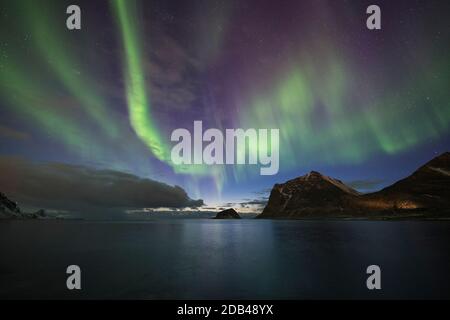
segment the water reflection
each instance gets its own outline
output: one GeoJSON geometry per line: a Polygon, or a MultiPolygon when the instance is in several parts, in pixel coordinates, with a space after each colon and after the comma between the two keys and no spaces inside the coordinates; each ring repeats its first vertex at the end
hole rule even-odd
{"type": "Polygon", "coordinates": [[[83,298],[210,299],[241,299],[388,298],[450,298],[450,222],[393,222],[335,221],[203,220],[186,220],[163,220],[147,222],[113,223],[58,221],[18,221],[10,223],[0,223],[0,298],[83,298]],[[70,264],[79,264],[83,274],[83,291],[74,293],[65,289],[65,268],[70,264]],[[366,266],[377,263],[382,269],[382,292],[370,292],[365,288],[366,266]]]}

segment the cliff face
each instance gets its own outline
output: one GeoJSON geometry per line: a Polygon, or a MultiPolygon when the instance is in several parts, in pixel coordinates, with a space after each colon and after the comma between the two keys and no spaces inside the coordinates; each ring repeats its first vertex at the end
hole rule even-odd
{"type": "Polygon", "coordinates": [[[17,203],[11,200],[4,194],[0,192],[0,219],[30,219],[47,218],[45,211],[41,209],[35,213],[25,213],[21,211],[17,203]]]}
{"type": "Polygon", "coordinates": [[[378,192],[362,195],[340,181],[313,171],[308,174],[281,184],[276,184],[271,191],[268,203],[258,218],[295,218],[336,217],[362,217],[380,214],[393,214],[410,213],[414,211],[425,213],[429,212],[438,213],[449,212],[450,204],[450,153],[447,152],[429,162],[421,167],[410,176],[378,192]]]}
{"type": "Polygon", "coordinates": [[[6,219],[11,218],[20,218],[23,216],[16,202],[14,202],[7,198],[4,194],[0,192],[0,218],[6,219]]]}

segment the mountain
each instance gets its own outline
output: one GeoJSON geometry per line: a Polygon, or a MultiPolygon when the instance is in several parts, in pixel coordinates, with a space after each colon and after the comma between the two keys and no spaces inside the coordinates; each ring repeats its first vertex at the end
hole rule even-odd
{"type": "Polygon", "coordinates": [[[11,200],[4,194],[0,192],[0,219],[29,219],[44,218],[48,217],[45,211],[41,209],[34,213],[26,213],[22,212],[17,203],[11,200]]]}
{"type": "Polygon", "coordinates": [[[363,218],[368,217],[380,218],[411,217],[450,217],[450,166],[450,153],[446,152],[425,164],[408,177],[399,181],[392,185],[374,193],[362,194],[347,186],[341,181],[313,171],[305,175],[281,184],[275,184],[270,194],[269,200],[263,211],[257,218],[289,218],[296,219],[300,218],[341,217],[363,218]]]}
{"type": "Polygon", "coordinates": [[[237,212],[234,209],[230,208],[217,213],[216,217],[213,219],[241,219],[241,218],[237,212]]]}
{"type": "Polygon", "coordinates": [[[21,218],[22,214],[16,202],[12,201],[6,197],[7,196],[0,192],[0,217],[1,219],[12,218],[21,218]]]}
{"type": "Polygon", "coordinates": [[[347,208],[351,207],[354,199],[360,197],[360,194],[355,190],[345,185],[342,181],[323,175],[318,172],[312,171],[312,172],[282,184],[275,184],[270,194],[269,200],[261,215],[257,218],[283,218],[314,217],[318,215],[334,215],[341,214],[347,208]]]}
{"type": "Polygon", "coordinates": [[[450,208],[450,152],[446,152],[430,161],[418,169],[411,175],[378,192],[366,195],[367,201],[383,200],[396,208],[405,209],[423,208],[429,210],[444,210],[450,208]]]}

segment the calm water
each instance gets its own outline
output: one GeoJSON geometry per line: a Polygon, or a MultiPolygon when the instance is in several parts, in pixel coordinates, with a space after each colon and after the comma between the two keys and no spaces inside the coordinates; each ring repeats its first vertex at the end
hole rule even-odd
{"type": "Polygon", "coordinates": [[[29,221],[0,222],[0,298],[65,298],[216,299],[298,299],[329,298],[450,298],[450,222],[284,221],[241,220],[235,221],[200,220],[187,219],[138,222],[29,221]],[[73,263],[82,268],[82,291],[75,292],[65,289],[66,267],[73,263]],[[382,290],[375,292],[366,290],[366,267],[376,263],[382,268],[382,290]]]}

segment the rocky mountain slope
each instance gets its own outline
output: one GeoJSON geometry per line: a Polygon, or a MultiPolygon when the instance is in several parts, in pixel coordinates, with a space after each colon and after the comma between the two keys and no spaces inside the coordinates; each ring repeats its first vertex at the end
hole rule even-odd
{"type": "Polygon", "coordinates": [[[44,210],[40,210],[35,213],[28,213],[22,212],[17,203],[11,200],[4,194],[0,192],[0,219],[30,219],[43,218],[47,217],[47,216],[44,210]]]}
{"type": "Polygon", "coordinates": [[[22,214],[16,202],[14,202],[9,199],[2,193],[0,193],[0,218],[21,218],[22,214]]]}

